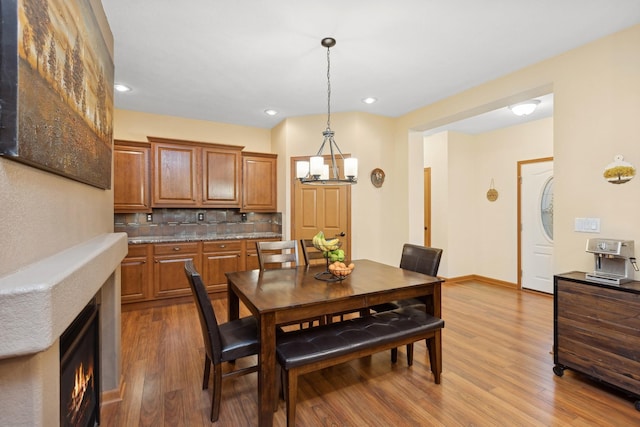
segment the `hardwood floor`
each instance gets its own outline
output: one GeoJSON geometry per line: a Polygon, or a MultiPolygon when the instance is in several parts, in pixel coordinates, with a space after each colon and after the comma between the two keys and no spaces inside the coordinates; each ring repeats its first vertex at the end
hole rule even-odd
{"type": "MultiPolygon", "coordinates": [[[[300,426],[621,426],[640,425],[640,413],[634,409],[632,399],[567,370],[562,378],[552,373],[553,301],[551,296],[472,282],[457,284],[448,283],[443,286],[443,372],[441,385],[434,385],[424,344],[416,344],[414,366],[407,367],[403,348],[396,365],[392,365],[386,352],[303,376],[300,380],[297,419],[300,426]]],[[[123,401],[102,407],[102,426],[210,426],[210,390],[203,391],[201,387],[204,353],[200,328],[194,304],[184,304],[122,313],[122,365],[125,384],[123,401]]],[[[223,382],[221,414],[216,426],[257,426],[257,375],[251,374],[223,382]]],[[[274,416],[274,426],[286,426],[284,406],[283,401],[274,416]]],[[[226,300],[215,300],[214,307],[220,319],[226,320],[226,300]]]]}

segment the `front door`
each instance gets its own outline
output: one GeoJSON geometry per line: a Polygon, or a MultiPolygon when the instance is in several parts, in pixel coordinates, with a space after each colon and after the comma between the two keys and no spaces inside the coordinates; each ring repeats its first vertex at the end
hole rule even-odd
{"type": "Polygon", "coordinates": [[[521,216],[520,220],[521,254],[521,286],[524,288],[553,294],[553,161],[549,159],[541,159],[536,161],[526,162],[519,162],[518,167],[520,171],[520,208],[521,216]]]}
{"type": "Polygon", "coordinates": [[[292,239],[310,239],[319,231],[323,231],[327,240],[334,237],[339,237],[347,260],[351,260],[350,245],[351,240],[350,219],[350,185],[309,185],[301,184],[295,177],[295,161],[304,159],[292,158],[292,204],[292,239]]]}

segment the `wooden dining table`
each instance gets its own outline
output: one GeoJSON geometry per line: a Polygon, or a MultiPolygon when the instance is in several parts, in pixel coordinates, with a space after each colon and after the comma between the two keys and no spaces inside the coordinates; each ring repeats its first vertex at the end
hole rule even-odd
{"type": "Polygon", "coordinates": [[[353,261],[355,267],[352,274],[341,281],[331,282],[315,279],[315,275],[326,270],[325,265],[279,269],[261,270],[227,273],[229,321],[239,318],[240,300],[257,319],[259,324],[260,346],[258,357],[259,372],[258,383],[258,420],[260,426],[272,426],[276,381],[276,328],[281,325],[342,312],[361,311],[371,306],[406,298],[420,298],[425,300],[427,309],[435,316],[441,317],[441,279],[364,259],[353,261]]]}

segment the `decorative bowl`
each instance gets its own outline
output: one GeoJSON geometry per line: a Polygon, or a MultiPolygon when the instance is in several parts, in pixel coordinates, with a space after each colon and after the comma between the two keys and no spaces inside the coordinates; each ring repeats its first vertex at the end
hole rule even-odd
{"type": "Polygon", "coordinates": [[[342,280],[351,274],[354,268],[353,264],[348,265],[344,263],[336,262],[329,265],[329,270],[332,274],[332,275],[340,280],[342,280]]]}

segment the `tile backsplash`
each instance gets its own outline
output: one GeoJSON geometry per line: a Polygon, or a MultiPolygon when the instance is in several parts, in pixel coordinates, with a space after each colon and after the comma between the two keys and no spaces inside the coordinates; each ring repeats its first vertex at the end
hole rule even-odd
{"type": "Polygon", "coordinates": [[[237,210],[229,209],[165,209],[153,209],[151,222],[147,220],[148,213],[114,213],[114,232],[127,232],[129,238],[144,237],[218,236],[222,238],[227,236],[248,235],[258,233],[267,233],[282,234],[282,213],[241,213],[237,210]],[[199,221],[199,216],[203,218],[199,221]]]}

